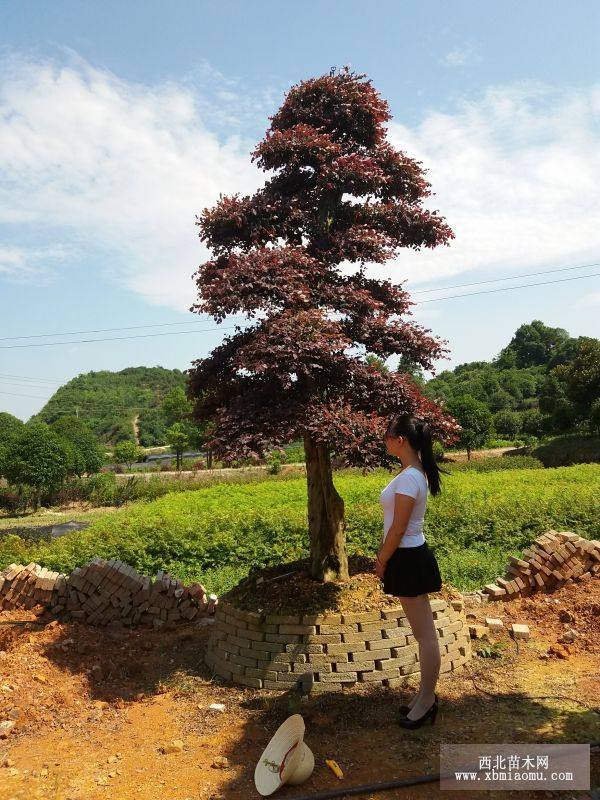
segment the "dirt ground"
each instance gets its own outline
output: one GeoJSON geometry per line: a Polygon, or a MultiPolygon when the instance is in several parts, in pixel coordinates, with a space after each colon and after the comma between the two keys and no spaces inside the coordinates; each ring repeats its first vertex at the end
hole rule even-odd
{"type": "MultiPolygon", "coordinates": [[[[284,694],[234,687],[213,678],[203,659],[210,626],[183,625],[172,631],[108,631],[73,623],[39,622],[32,611],[0,611],[0,720],[14,720],[15,726],[0,743],[0,798],[4,800],[45,799],[68,800],[122,799],[127,800],[243,800],[260,797],[253,783],[254,767],[276,727],[292,713],[302,713],[306,724],[305,740],[315,755],[315,771],[303,786],[283,786],[274,797],[301,798],[320,791],[439,772],[439,743],[588,742],[600,740],[600,578],[555,591],[505,603],[493,602],[467,610],[479,622],[489,615],[530,624],[531,640],[517,643],[505,631],[490,636],[497,658],[476,656],[461,673],[442,675],[438,686],[440,707],[436,724],[411,731],[395,725],[395,706],[410,697],[418,676],[407,676],[405,688],[343,687],[329,694],[304,699],[293,690],[284,694]],[[557,641],[569,626],[580,633],[572,645],[561,646],[557,641]],[[337,760],[345,774],[340,781],[325,764],[326,757],[337,760]],[[208,710],[210,703],[225,703],[225,712],[208,710]],[[229,759],[225,768],[215,766],[218,755],[229,759]]],[[[442,795],[436,782],[357,796],[366,798],[421,800],[442,795]]],[[[592,797],[589,792],[456,792],[470,798],[592,797]]],[[[600,785],[600,751],[592,749],[591,786],[600,785]]],[[[474,653],[487,642],[473,639],[474,653]]]]}

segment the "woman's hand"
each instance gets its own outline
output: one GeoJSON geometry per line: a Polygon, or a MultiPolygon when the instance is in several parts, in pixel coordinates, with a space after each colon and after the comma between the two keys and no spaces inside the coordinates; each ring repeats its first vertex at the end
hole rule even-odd
{"type": "Polygon", "coordinates": [[[377,555],[375,566],[375,571],[379,578],[383,580],[386,567],[386,563],[382,562],[377,555]]]}

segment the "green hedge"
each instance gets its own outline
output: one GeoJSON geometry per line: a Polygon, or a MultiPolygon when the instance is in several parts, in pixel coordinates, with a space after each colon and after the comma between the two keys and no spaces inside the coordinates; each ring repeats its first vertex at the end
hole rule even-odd
{"type": "Polygon", "coordinates": [[[446,469],[455,472],[465,471],[486,472],[493,472],[506,470],[525,469],[544,469],[544,464],[538,459],[529,455],[506,455],[504,456],[490,457],[468,461],[445,464],[441,464],[442,469],[446,469]]]}
{"type": "Polygon", "coordinates": [[[600,436],[580,436],[572,435],[558,437],[541,444],[532,451],[532,455],[541,460],[546,467],[555,467],[586,463],[600,463],[600,436]]]}
{"type": "MultiPolygon", "coordinates": [[[[199,580],[212,591],[223,593],[253,568],[308,556],[306,480],[302,478],[243,484],[224,484],[167,495],[149,503],[136,503],[105,516],[86,529],[49,542],[29,543],[11,534],[0,540],[0,569],[13,561],[24,563],[35,560],[48,568],[67,572],[95,556],[122,559],[147,575],[163,568],[185,581],[199,580]]],[[[439,561],[444,579],[462,589],[474,588],[502,573],[507,554],[520,552],[536,536],[549,528],[571,530],[594,539],[599,533],[600,465],[582,465],[552,470],[513,470],[485,473],[458,471],[444,477],[444,490],[437,498],[430,498],[426,521],[426,536],[439,561]]],[[[348,553],[374,554],[382,535],[382,518],[379,493],[392,475],[380,470],[363,477],[357,469],[336,473],[335,484],[344,499],[348,553]]]]}

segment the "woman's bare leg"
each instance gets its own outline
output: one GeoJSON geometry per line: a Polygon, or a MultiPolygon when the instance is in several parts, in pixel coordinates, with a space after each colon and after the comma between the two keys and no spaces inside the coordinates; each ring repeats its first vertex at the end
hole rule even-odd
{"type": "Polygon", "coordinates": [[[399,597],[418,645],[419,651],[420,673],[420,686],[419,691],[409,704],[411,708],[407,715],[409,719],[415,719],[423,715],[435,700],[435,689],[439,675],[441,663],[441,657],[438,638],[428,594],[421,594],[414,597],[399,597]]]}

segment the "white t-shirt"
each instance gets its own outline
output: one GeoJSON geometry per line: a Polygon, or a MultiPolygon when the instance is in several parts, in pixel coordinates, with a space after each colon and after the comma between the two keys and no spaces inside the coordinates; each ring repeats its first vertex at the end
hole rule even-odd
{"type": "Polygon", "coordinates": [[[415,499],[415,503],[405,532],[400,541],[399,547],[412,547],[420,545],[426,541],[423,530],[428,488],[427,478],[421,470],[413,466],[409,466],[398,474],[380,493],[380,502],[383,508],[384,516],[384,540],[393,521],[395,508],[395,493],[407,495],[415,499]]]}

